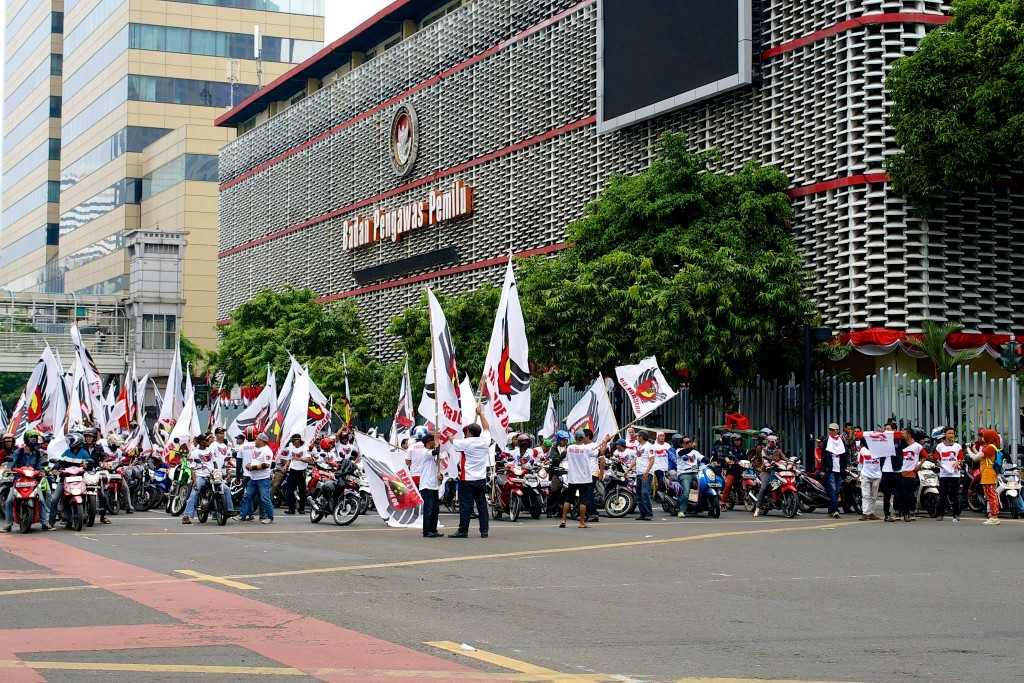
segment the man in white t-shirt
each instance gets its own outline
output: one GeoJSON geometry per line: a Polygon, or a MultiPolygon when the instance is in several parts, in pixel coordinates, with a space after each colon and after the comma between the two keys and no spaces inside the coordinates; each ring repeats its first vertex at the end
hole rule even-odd
{"type": "Polygon", "coordinates": [[[606,437],[600,444],[593,443],[584,430],[577,430],[574,435],[575,442],[567,447],[564,462],[567,473],[568,492],[563,507],[562,521],[559,528],[565,528],[572,501],[579,495],[579,528],[589,528],[587,521],[587,503],[589,494],[593,487],[593,464],[596,460],[601,462],[601,469],[603,475],[603,461],[600,457],[600,452],[611,436],[606,437]]]}
{"type": "Polygon", "coordinates": [[[654,480],[653,470],[655,458],[654,444],[649,441],[649,434],[645,431],[639,431],[637,435],[638,441],[633,468],[636,474],[636,485],[638,493],[638,509],[639,515],[638,520],[643,521],[653,520],[652,484],[654,480]]]}
{"type": "Polygon", "coordinates": [[[444,535],[437,532],[439,509],[439,491],[440,487],[439,468],[439,455],[435,451],[435,439],[434,435],[427,433],[425,428],[416,427],[423,430],[422,434],[414,432],[414,439],[411,447],[408,451],[408,459],[410,474],[418,483],[418,489],[423,500],[423,525],[422,534],[424,538],[439,538],[444,535]]]}
{"type": "Polygon", "coordinates": [[[952,501],[953,523],[957,523],[961,511],[960,506],[960,495],[959,491],[961,472],[964,456],[963,450],[960,444],[956,442],[954,427],[946,427],[943,431],[943,439],[935,448],[935,456],[939,463],[940,468],[939,477],[940,485],[937,520],[943,521],[948,499],[952,501]]]}
{"type": "Polygon", "coordinates": [[[484,438],[480,435],[489,426],[478,406],[477,412],[482,424],[470,424],[463,428],[464,438],[451,440],[452,450],[456,452],[451,457],[460,457],[460,479],[458,483],[458,494],[460,506],[460,521],[457,533],[449,534],[448,538],[467,538],[473,507],[477,509],[481,538],[487,538],[489,531],[489,514],[486,497],[486,485],[487,471],[490,461],[490,440],[484,438]]]}
{"type": "Polygon", "coordinates": [[[882,475],[882,463],[880,458],[872,453],[865,440],[863,432],[857,431],[853,442],[858,463],[862,497],[862,514],[860,521],[875,521],[880,520],[874,513],[882,475]]]}
{"type": "Polygon", "coordinates": [[[313,459],[305,445],[301,435],[294,433],[288,446],[282,448],[279,457],[283,454],[285,460],[286,474],[284,485],[284,495],[288,508],[284,513],[293,516],[296,512],[296,496],[298,500],[298,511],[301,515],[305,510],[305,497],[306,473],[309,464],[313,459]]]}
{"type": "MultiPolygon", "coordinates": [[[[243,466],[249,476],[241,508],[241,521],[248,521],[252,519],[253,499],[258,493],[260,497],[260,507],[263,518],[260,523],[269,524],[273,522],[274,513],[270,495],[270,484],[271,470],[274,460],[274,454],[267,444],[270,437],[264,432],[260,432],[256,437],[254,446],[249,462],[243,466]]],[[[247,450],[243,447],[243,453],[247,450]]]]}

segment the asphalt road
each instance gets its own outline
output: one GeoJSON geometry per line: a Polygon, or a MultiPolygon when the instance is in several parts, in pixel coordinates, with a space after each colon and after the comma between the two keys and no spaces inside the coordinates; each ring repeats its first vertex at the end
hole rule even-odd
{"type": "MultiPolygon", "coordinates": [[[[715,678],[817,681],[1004,681],[1019,678],[1021,563],[1022,521],[982,527],[980,516],[968,515],[957,525],[925,519],[910,524],[830,520],[819,513],[792,520],[726,512],[721,519],[603,520],[589,529],[558,529],[556,520],[492,521],[489,539],[480,539],[474,522],[470,539],[422,539],[418,531],[388,529],[372,512],[345,529],[279,513],[275,524],[184,525],[161,512],[115,517],[113,525],[76,535],[65,530],[0,537],[0,681],[118,681],[359,680],[685,681],[715,678]]],[[[456,518],[441,514],[449,532],[456,518]]]]}

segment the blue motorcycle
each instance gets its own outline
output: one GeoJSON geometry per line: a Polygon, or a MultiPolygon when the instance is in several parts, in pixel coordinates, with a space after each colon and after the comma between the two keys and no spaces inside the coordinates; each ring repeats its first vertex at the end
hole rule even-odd
{"type": "Polygon", "coordinates": [[[139,489],[136,499],[132,502],[136,510],[149,510],[160,506],[168,496],[171,484],[167,469],[167,464],[161,459],[154,456],[149,459],[146,468],[146,484],[139,489]]]}
{"type": "Polygon", "coordinates": [[[700,470],[691,488],[686,515],[695,515],[706,512],[710,518],[719,518],[722,512],[721,495],[724,486],[724,479],[719,465],[704,465],[700,470]]]}

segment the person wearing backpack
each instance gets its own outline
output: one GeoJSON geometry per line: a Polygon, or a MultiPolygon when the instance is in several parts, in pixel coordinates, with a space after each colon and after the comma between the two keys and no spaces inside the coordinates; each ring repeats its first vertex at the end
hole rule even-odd
{"type": "Polygon", "coordinates": [[[1001,468],[1002,453],[998,433],[994,430],[988,429],[981,432],[984,444],[980,452],[972,449],[969,454],[972,459],[979,462],[981,470],[981,478],[980,483],[988,505],[988,519],[982,524],[989,525],[996,525],[1000,524],[999,515],[999,502],[996,487],[998,480],[998,472],[1001,468]]]}

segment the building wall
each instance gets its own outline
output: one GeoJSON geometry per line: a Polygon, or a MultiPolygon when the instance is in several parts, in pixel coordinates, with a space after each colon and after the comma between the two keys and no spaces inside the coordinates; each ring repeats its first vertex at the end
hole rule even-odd
{"type": "MultiPolygon", "coordinates": [[[[58,94],[64,93],[62,117],[47,131],[40,126],[5,158],[5,171],[30,147],[45,142],[47,135],[57,140],[57,158],[12,189],[11,198],[50,171],[58,198],[44,214],[27,216],[3,234],[4,249],[30,229],[26,226],[44,219],[51,221],[52,245],[0,268],[0,287],[26,288],[27,284],[52,291],[106,294],[126,293],[129,283],[124,237],[134,229],[183,229],[190,232],[184,271],[187,304],[182,330],[206,348],[214,345],[216,193],[216,148],[231,137],[230,132],[213,127],[213,120],[231,104],[227,75],[228,58],[239,59],[236,103],[255,90],[259,78],[253,54],[253,28],[258,24],[264,40],[263,83],[276,78],[323,45],[323,3],[316,0],[295,0],[274,5],[315,13],[304,14],[248,9],[260,3],[225,0],[214,5],[178,0],[78,0],[70,3],[57,47],[64,47],[63,76],[53,79],[58,94]],[[184,174],[160,192],[180,195],[180,210],[154,210],[159,197],[144,202],[142,192],[146,175],[159,167],[154,160],[170,143],[159,146],[163,138],[176,133],[172,140],[190,155],[213,158],[211,164],[191,164],[192,177],[206,177],[202,182],[192,182],[184,174]]],[[[13,91],[19,73],[6,75],[8,92],[13,91]]],[[[173,168],[164,169],[162,181],[174,180],[173,168]]],[[[7,121],[17,124],[17,111],[7,121]]]]}
{"type": "Polygon", "coordinates": [[[56,253],[56,226],[58,211],[59,145],[51,145],[49,140],[59,138],[61,115],[61,93],[63,1],[14,0],[5,4],[6,41],[4,48],[4,78],[7,85],[4,92],[3,182],[3,219],[0,231],[0,280],[19,284],[18,290],[38,288],[40,279],[36,274],[56,253]]]}
{"type": "Polygon", "coordinates": [[[686,132],[695,150],[721,149],[723,170],[736,170],[748,159],[778,166],[790,177],[796,220],[792,230],[815,281],[811,292],[826,323],[842,330],[882,327],[915,330],[923,319],[962,321],[970,332],[1006,331],[1014,308],[1011,281],[1024,275],[1024,263],[1012,259],[1011,235],[1021,230],[1022,190],[1001,188],[951,205],[944,217],[928,222],[913,218],[885,180],[883,160],[897,150],[885,119],[889,102],[883,80],[896,59],[913,51],[927,32],[944,21],[949,6],[939,0],[764,1],[759,24],[760,83],[609,134],[596,134],[596,2],[583,0],[474,0],[238,137],[221,151],[220,318],[265,287],[310,286],[327,301],[355,296],[383,355],[395,353],[382,330],[428,286],[452,293],[499,280],[501,254],[557,250],[565,241],[565,230],[614,173],[636,173],[648,167],[656,139],[666,131],[686,132]],[[474,186],[476,211],[472,217],[352,251],[344,250],[342,223],[377,209],[390,210],[446,188],[457,179],[474,186]],[[404,102],[415,106],[421,125],[419,160],[412,176],[398,179],[388,163],[388,131],[395,108],[404,102]],[[352,272],[453,246],[459,251],[455,261],[360,285],[352,272]],[[977,270],[982,261],[996,267],[977,270]]]}

